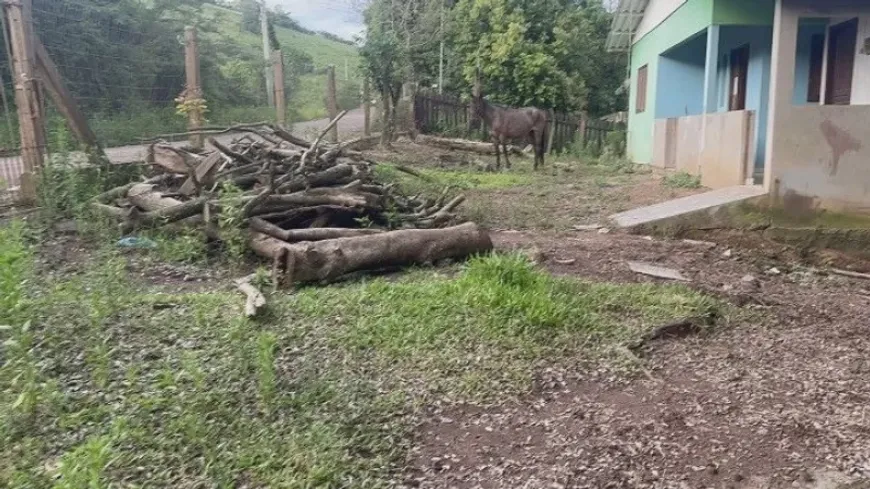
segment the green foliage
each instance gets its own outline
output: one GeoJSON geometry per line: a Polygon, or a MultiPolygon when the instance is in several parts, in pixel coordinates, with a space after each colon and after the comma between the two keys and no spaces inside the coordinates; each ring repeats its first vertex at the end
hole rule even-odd
{"type": "Polygon", "coordinates": [[[225,182],[222,187],[219,204],[222,210],[218,216],[218,225],[226,250],[228,258],[232,261],[236,261],[242,258],[247,252],[247,238],[243,226],[243,217],[242,212],[244,205],[242,201],[243,191],[230,182],[225,182]]]}
{"type": "Polygon", "coordinates": [[[667,187],[674,188],[696,189],[701,187],[701,180],[699,176],[693,175],[684,171],[680,171],[675,173],[667,175],[662,179],[662,184],[667,187]]]}
{"type": "Polygon", "coordinates": [[[63,218],[82,218],[86,221],[92,217],[89,204],[92,198],[102,192],[135,178],[142,168],[134,166],[109,166],[96,163],[85,153],[78,152],[74,153],[53,154],[46,162],[41,173],[37,188],[39,203],[43,210],[43,215],[48,221],[63,218]]]}
{"type": "Polygon", "coordinates": [[[461,62],[455,75],[465,90],[473,83],[478,66],[482,71],[485,91],[496,101],[513,106],[533,105],[567,111],[584,109],[595,115],[618,110],[624,103],[624,97],[615,95],[624,77],[625,57],[606,53],[604,44],[612,17],[597,2],[567,2],[563,0],[530,1],[526,0],[460,0],[452,12],[452,44],[461,62]]]}

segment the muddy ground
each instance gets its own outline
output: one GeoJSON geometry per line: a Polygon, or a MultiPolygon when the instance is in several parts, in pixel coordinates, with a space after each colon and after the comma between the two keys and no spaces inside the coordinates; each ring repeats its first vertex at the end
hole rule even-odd
{"type": "MultiPolygon", "coordinates": [[[[427,488],[671,488],[870,487],[870,443],[870,281],[839,277],[813,265],[829,262],[832,255],[824,250],[798,250],[746,233],[720,232],[704,236],[708,243],[568,229],[577,224],[604,222],[608,214],[701,190],[666,188],[659,173],[600,175],[581,166],[562,173],[557,166],[530,185],[471,192],[469,207],[485,210],[498,249],[527,251],[555,274],[618,282],[657,281],[628,270],[627,260],[650,262],[682,271],[694,286],[742,307],[734,317],[723,319],[707,334],[653,343],[639,353],[640,371],[625,375],[554,368],[542,371],[533,394],[492,406],[433,407],[420,423],[405,486],[427,488]]],[[[445,160],[431,154],[415,160],[418,164],[445,160]]],[[[832,254],[850,267],[856,261],[832,254]]]]}

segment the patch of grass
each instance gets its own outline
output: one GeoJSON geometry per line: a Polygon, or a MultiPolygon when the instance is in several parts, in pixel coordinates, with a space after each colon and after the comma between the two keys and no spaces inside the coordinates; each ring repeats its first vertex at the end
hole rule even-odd
{"type": "Polygon", "coordinates": [[[456,280],[435,273],[421,272],[397,283],[378,280],[343,288],[307,289],[300,292],[292,308],[304,317],[328,319],[335,343],[367,357],[373,354],[384,366],[399,365],[400,375],[426,379],[429,384],[455,395],[486,397],[526,388],[536,360],[555,360],[583,350],[585,355],[601,346],[633,340],[652,327],[672,318],[712,312],[718,305],[701,295],[683,287],[602,284],[554,277],[537,269],[520,255],[492,255],[471,260],[456,280]]]}
{"type": "Polygon", "coordinates": [[[0,487],[288,487],[386,487],[406,453],[410,435],[403,415],[434,395],[452,399],[493,399],[525,391],[540,365],[598,358],[662,321],[717,310],[719,304],[682,286],[600,284],[552,277],[515,255],[474,258],[453,278],[432,270],[414,271],[395,281],[373,280],[321,288],[302,288],[295,294],[271,296],[268,320],[257,324],[242,317],[243,298],[233,291],[165,295],[140,285],[127,275],[125,260],[110,251],[94,256],[93,264],[76,276],[30,278],[29,249],[20,228],[0,228],[0,263],[12,263],[0,285],[5,308],[0,310],[0,339],[4,361],[0,368],[0,487]]]}
{"type": "Polygon", "coordinates": [[[400,171],[394,165],[382,164],[375,167],[375,171],[379,178],[389,182],[396,182],[411,195],[420,193],[432,195],[437,195],[446,187],[450,187],[460,191],[474,189],[483,190],[504,189],[532,184],[538,176],[529,173],[509,172],[480,172],[453,170],[429,169],[417,169],[425,178],[416,177],[400,171]]]}
{"type": "Polygon", "coordinates": [[[701,187],[701,180],[699,176],[692,175],[686,172],[682,171],[667,175],[663,178],[662,182],[664,186],[672,188],[696,189],[701,187]]]}

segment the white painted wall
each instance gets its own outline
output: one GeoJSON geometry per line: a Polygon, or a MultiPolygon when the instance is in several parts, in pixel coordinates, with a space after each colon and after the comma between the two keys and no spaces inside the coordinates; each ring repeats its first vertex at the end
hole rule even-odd
{"type": "Polygon", "coordinates": [[[858,37],[855,64],[853,77],[852,100],[852,105],[870,105],[870,51],[864,51],[865,39],[870,38],[870,15],[861,15],[859,19],[858,37]]]}
{"type": "Polygon", "coordinates": [[[684,4],[688,0],[650,0],[642,20],[638,27],[634,40],[636,42],[643,38],[647,34],[663,22],[675,11],[684,4]]]}

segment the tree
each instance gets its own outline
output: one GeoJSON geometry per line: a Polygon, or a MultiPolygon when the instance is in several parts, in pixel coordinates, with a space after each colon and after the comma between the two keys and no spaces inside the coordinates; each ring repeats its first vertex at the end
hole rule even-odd
{"type": "Polygon", "coordinates": [[[391,17],[391,2],[387,0],[375,0],[364,13],[368,29],[365,43],[360,51],[363,61],[363,68],[376,90],[381,94],[383,111],[382,116],[383,129],[381,141],[383,145],[389,145],[394,131],[396,119],[396,107],[401,95],[402,81],[406,66],[406,55],[396,29],[394,21],[391,17]]]}
{"type": "Polygon", "coordinates": [[[621,101],[616,92],[623,79],[624,57],[605,53],[604,43],[610,24],[610,15],[598,2],[574,2],[567,0],[460,0],[452,12],[451,43],[460,63],[452,75],[466,91],[473,82],[478,65],[482,70],[485,90],[495,101],[514,106],[533,105],[562,111],[585,110],[598,114],[617,109],[621,101]]]}
{"type": "Polygon", "coordinates": [[[372,0],[365,12],[367,34],[361,53],[363,60],[363,68],[371,79],[374,86],[382,95],[384,110],[384,127],[382,143],[388,143],[395,128],[397,106],[400,98],[403,81],[415,84],[433,79],[437,71],[437,53],[439,24],[436,20],[442,0],[372,0]]]}

